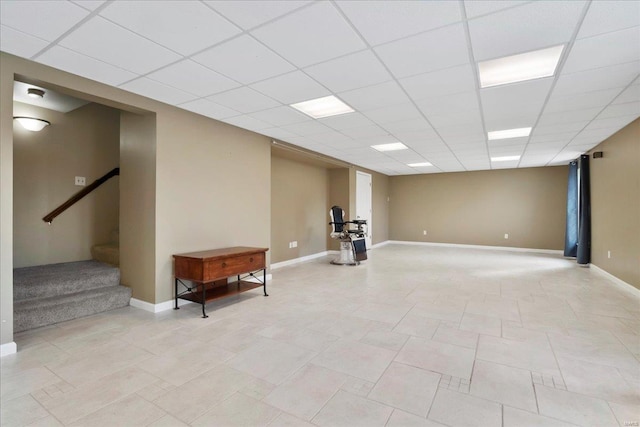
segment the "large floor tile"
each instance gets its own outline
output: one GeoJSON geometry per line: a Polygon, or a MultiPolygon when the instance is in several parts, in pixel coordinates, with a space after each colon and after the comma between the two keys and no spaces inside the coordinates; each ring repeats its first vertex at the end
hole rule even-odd
{"type": "Polygon", "coordinates": [[[265,403],[294,415],[304,420],[311,420],[326,403],[348,379],[347,375],[315,365],[307,365],[284,383],[271,392],[264,400],[265,403]]]}
{"type": "Polygon", "coordinates": [[[385,427],[444,427],[444,424],[438,423],[434,421],[402,411],[398,409],[395,409],[385,427]]]}
{"type": "Polygon", "coordinates": [[[249,347],[227,362],[227,365],[237,370],[242,371],[277,385],[316,355],[316,353],[296,346],[267,339],[264,340],[249,347]]]}
{"type": "Polygon", "coordinates": [[[373,303],[366,303],[352,314],[353,316],[376,321],[388,323],[395,325],[401,320],[412,307],[412,305],[406,306],[396,306],[387,304],[373,303]]]}
{"type": "Polygon", "coordinates": [[[477,352],[477,359],[519,368],[550,375],[560,376],[560,372],[553,351],[549,345],[545,345],[535,342],[526,342],[481,335],[479,341],[477,352]]]}
{"type": "Polygon", "coordinates": [[[40,405],[31,395],[27,394],[9,401],[3,402],[2,407],[0,410],[0,425],[7,427],[25,426],[42,419],[50,416],[49,412],[40,405]]]}
{"type": "Polygon", "coordinates": [[[440,322],[439,320],[426,317],[416,314],[409,313],[394,327],[393,332],[425,338],[432,338],[438,327],[440,322]]]}
{"type": "Polygon", "coordinates": [[[241,394],[235,394],[214,407],[191,423],[193,427],[202,426],[226,426],[230,427],[235,426],[266,426],[276,418],[281,413],[278,410],[257,400],[241,394]]]}
{"type": "Polygon", "coordinates": [[[312,422],[317,425],[331,427],[368,427],[385,426],[390,416],[393,409],[389,407],[362,397],[350,394],[344,391],[339,391],[333,397],[318,414],[313,418],[312,422]]]}
{"type": "Polygon", "coordinates": [[[133,426],[138,425],[147,425],[156,421],[166,415],[166,412],[138,396],[133,394],[111,404],[71,424],[72,427],[102,427],[122,426],[129,425],[133,426]]]}
{"type": "Polygon", "coordinates": [[[394,407],[420,416],[425,417],[430,407],[434,396],[437,390],[441,376],[433,372],[410,366],[397,363],[392,363],[377,383],[369,395],[369,398],[394,407]]]}
{"type": "Polygon", "coordinates": [[[376,382],[380,377],[396,355],[396,352],[386,349],[355,341],[347,340],[344,339],[332,344],[322,353],[312,360],[313,364],[321,366],[359,378],[367,381],[376,382]]]}
{"type": "Polygon", "coordinates": [[[3,405],[7,401],[22,396],[51,385],[61,382],[61,378],[56,375],[50,370],[45,367],[39,367],[17,372],[11,375],[3,376],[0,394],[3,405]]]}
{"type": "Polygon", "coordinates": [[[439,388],[428,417],[431,420],[450,426],[469,426],[500,427],[502,424],[502,409],[500,404],[457,392],[442,388],[439,388]]]}
{"type": "Polygon", "coordinates": [[[592,426],[596,427],[605,426],[615,426],[617,421],[607,402],[601,399],[590,397],[567,391],[559,390],[541,385],[536,384],[535,388],[538,401],[540,414],[582,426],[592,426]]]}
{"type": "Polygon", "coordinates": [[[520,409],[513,408],[508,406],[504,406],[503,417],[503,427],[575,427],[575,424],[571,424],[566,422],[544,416],[520,409]]]}
{"type": "Polygon", "coordinates": [[[477,360],[474,367],[470,390],[471,394],[488,400],[492,400],[503,404],[533,412],[537,412],[537,405],[530,371],[498,364],[477,360]]]}
{"type": "Polygon", "coordinates": [[[412,337],[408,341],[403,348],[398,354],[395,361],[439,373],[465,379],[470,379],[475,355],[475,351],[467,348],[445,343],[435,341],[412,337]]]}

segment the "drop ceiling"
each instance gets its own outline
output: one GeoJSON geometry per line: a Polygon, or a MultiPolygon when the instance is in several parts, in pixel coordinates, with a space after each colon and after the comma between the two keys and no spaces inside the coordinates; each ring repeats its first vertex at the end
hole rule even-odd
{"type": "Polygon", "coordinates": [[[0,5],[0,50],[154,99],[356,165],[390,175],[465,171],[565,164],[640,116],[640,2],[636,1],[287,1],[47,1],[1,0],[0,5]],[[559,45],[566,47],[553,77],[479,89],[478,62],[559,45]],[[335,95],[353,108],[353,113],[315,120],[292,109],[290,104],[330,95],[335,95]],[[530,136],[488,142],[487,131],[532,127],[530,136]],[[403,142],[409,150],[380,153],[370,145],[403,142]],[[519,160],[492,164],[490,157],[520,156],[519,160]],[[430,162],[432,167],[408,167],[408,163],[430,162]]]}

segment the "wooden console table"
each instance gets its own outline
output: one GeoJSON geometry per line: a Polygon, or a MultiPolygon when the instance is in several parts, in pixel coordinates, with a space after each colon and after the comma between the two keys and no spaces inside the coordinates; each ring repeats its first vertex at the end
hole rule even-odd
{"type": "Polygon", "coordinates": [[[183,299],[202,304],[202,318],[207,318],[205,310],[206,302],[248,291],[263,286],[264,296],[268,296],[266,289],[266,252],[269,248],[239,247],[231,247],[219,249],[173,255],[175,262],[175,309],[179,309],[178,304],[178,299],[183,299]],[[237,280],[228,284],[227,278],[236,276],[237,280]],[[262,280],[253,274],[262,270],[262,280]],[[186,290],[178,293],[178,284],[182,285],[186,290]],[[258,282],[243,280],[249,277],[254,278],[258,282]],[[183,279],[192,282],[191,286],[184,284],[183,279]]]}

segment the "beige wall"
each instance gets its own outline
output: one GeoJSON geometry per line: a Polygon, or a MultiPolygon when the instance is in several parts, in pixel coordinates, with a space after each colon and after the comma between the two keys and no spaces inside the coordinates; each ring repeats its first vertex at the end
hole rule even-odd
{"type": "MultiPolygon", "coordinates": [[[[337,168],[329,170],[329,201],[327,209],[327,224],[330,220],[328,212],[332,206],[340,206],[345,212],[346,218],[350,218],[350,199],[351,195],[350,190],[350,168],[337,168]]],[[[339,241],[330,237],[331,228],[327,227],[327,250],[339,250],[340,248],[339,241]]]]}
{"type": "Polygon", "coordinates": [[[403,176],[390,177],[390,240],[417,241],[545,249],[562,249],[564,244],[567,178],[568,167],[551,167],[403,176]],[[509,233],[509,240],[504,239],[504,233],[509,233]],[[427,236],[423,236],[423,230],[427,230],[427,236]]]}
{"type": "Polygon", "coordinates": [[[155,262],[156,238],[155,232],[156,216],[156,114],[139,114],[122,111],[120,118],[120,258],[121,282],[132,289],[132,297],[141,300],[149,302],[155,301],[155,279],[156,275],[155,262]]]}
{"type": "Polygon", "coordinates": [[[591,152],[602,151],[604,157],[590,160],[590,166],[592,213],[592,263],[630,284],[640,289],[640,118],[633,122],[594,148],[591,152]],[[611,258],[608,257],[607,251],[611,251],[611,258]]]}
{"type": "Polygon", "coordinates": [[[375,172],[370,172],[372,175],[372,195],[373,225],[372,231],[373,235],[372,244],[380,243],[389,240],[389,177],[375,172]]]}
{"type": "Polygon", "coordinates": [[[89,104],[66,114],[15,102],[13,115],[37,117],[48,120],[53,124],[38,132],[27,131],[15,121],[14,126],[14,268],[91,259],[90,248],[96,244],[109,242],[109,233],[118,227],[119,196],[118,177],[112,178],[59,216],[48,226],[41,218],[57,207],[82,188],[74,185],[74,176],[85,176],[88,185],[119,165],[119,111],[114,109],[96,104],[89,104]]]}
{"type": "Polygon", "coordinates": [[[271,161],[271,261],[275,263],[327,251],[327,236],[330,231],[328,224],[329,169],[303,163],[273,155],[271,161]],[[295,248],[289,248],[288,243],[296,240],[299,245],[295,248]]]}

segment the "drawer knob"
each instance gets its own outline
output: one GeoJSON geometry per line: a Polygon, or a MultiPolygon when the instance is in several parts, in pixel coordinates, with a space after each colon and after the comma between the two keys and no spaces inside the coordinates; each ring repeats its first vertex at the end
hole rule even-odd
{"type": "Polygon", "coordinates": [[[253,260],[253,257],[250,257],[249,261],[252,262],[253,262],[254,258],[253,260]]]}
{"type": "Polygon", "coordinates": [[[226,264],[224,261],[222,264],[223,269],[225,266],[226,268],[226,264]]]}

